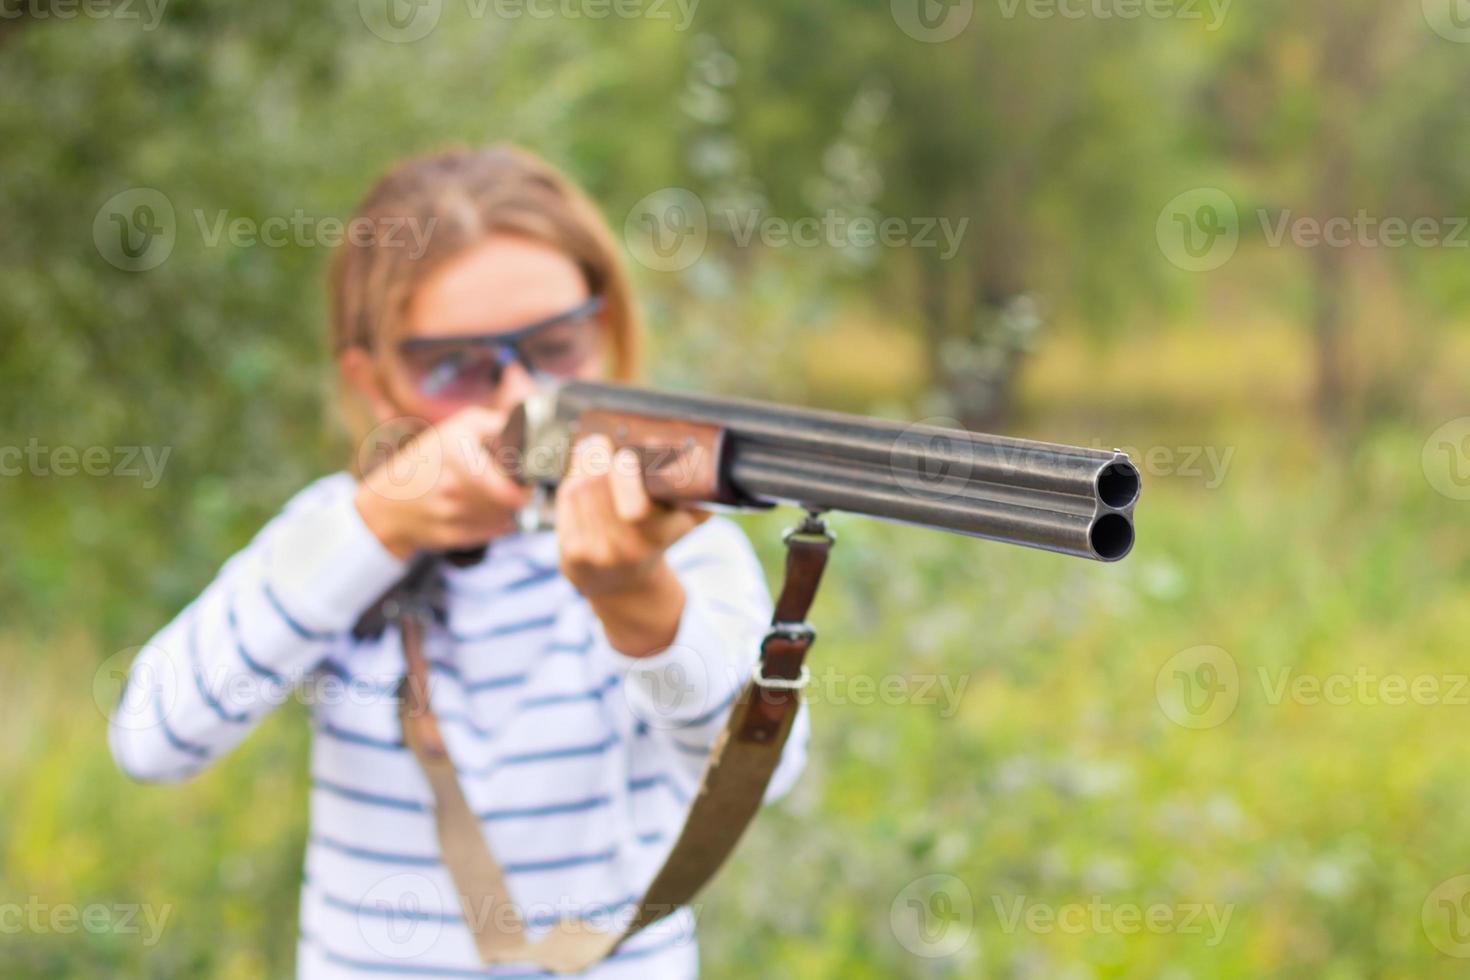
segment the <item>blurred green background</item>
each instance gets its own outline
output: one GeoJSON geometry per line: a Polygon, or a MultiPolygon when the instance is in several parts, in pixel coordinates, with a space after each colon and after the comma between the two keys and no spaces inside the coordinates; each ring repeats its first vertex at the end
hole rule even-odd
{"type": "MultiPolygon", "coordinates": [[[[652,328],[655,381],[1132,451],[1146,478],[1135,553],[1111,567],[848,518],[818,610],[813,763],[798,792],[760,822],[701,910],[708,977],[1455,978],[1470,969],[1470,707],[1470,404],[1470,106],[1470,12],[1462,1],[780,0],[720,5],[689,0],[332,0],[322,4],[25,0],[0,20],[0,443],[25,452],[0,457],[0,909],[145,903],[172,911],[156,945],[127,930],[0,925],[0,976],[288,976],[292,969],[306,796],[304,709],[281,711],[223,764],[180,788],[135,787],[114,769],[104,739],[118,668],[295,489],[346,460],[324,345],[324,236],[391,161],[451,143],[517,140],[563,165],[593,192],[627,246],[652,328]],[[271,242],[215,233],[224,221],[257,230],[294,225],[271,242]]],[[[785,514],[744,522],[773,573],[785,514]]]]}

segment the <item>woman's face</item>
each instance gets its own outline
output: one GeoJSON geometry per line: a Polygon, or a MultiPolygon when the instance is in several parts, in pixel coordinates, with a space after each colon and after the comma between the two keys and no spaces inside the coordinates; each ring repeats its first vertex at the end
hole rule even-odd
{"type": "MultiPolygon", "coordinates": [[[[572,259],[550,246],[528,238],[502,234],[489,237],[448,262],[418,287],[408,309],[403,340],[431,338],[446,341],[389,352],[387,369],[381,371],[366,352],[348,351],[341,364],[350,381],[372,401],[379,422],[408,415],[436,424],[471,403],[504,414],[525,399],[536,384],[524,365],[502,350],[499,385],[490,386],[486,380],[494,371],[495,349],[487,345],[455,345],[454,338],[511,335],[527,325],[552,320],[586,303],[591,298],[581,271],[572,259]]],[[[551,375],[588,379],[602,376],[606,326],[602,315],[560,322],[524,339],[520,348],[551,375]]]]}

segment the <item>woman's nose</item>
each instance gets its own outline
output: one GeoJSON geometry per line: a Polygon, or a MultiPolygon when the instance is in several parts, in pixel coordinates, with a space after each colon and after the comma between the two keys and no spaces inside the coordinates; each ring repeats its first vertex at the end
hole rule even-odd
{"type": "Polygon", "coordinates": [[[505,366],[496,394],[496,407],[507,410],[524,401],[536,388],[535,379],[517,359],[505,366]]]}

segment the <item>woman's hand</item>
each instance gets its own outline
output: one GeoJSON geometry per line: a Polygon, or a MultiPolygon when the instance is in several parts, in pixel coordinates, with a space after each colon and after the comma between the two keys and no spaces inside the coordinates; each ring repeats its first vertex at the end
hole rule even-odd
{"type": "Polygon", "coordinates": [[[650,656],[673,642],[684,605],[684,590],[663,557],[667,547],[709,516],[707,512],[667,507],[650,500],[644,485],[640,462],[633,450],[623,449],[615,453],[608,437],[599,435],[578,443],[568,474],[556,492],[556,521],[563,574],[589,600],[614,648],[630,656],[650,656]]]}
{"type": "Polygon", "coordinates": [[[494,463],[490,446],[504,424],[500,414],[472,406],[421,432],[362,478],[354,501],[365,523],[392,554],[403,560],[422,550],[448,550],[476,547],[515,528],[514,513],[529,501],[529,490],[516,483],[494,463]]]}

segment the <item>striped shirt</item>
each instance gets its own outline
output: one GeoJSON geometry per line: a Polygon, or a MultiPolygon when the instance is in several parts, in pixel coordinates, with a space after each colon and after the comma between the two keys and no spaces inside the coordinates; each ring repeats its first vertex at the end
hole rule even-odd
{"type": "MultiPolygon", "coordinates": [[[[629,658],[612,648],[589,605],[560,573],[554,531],[498,538],[476,567],[447,569],[447,620],[426,637],[431,700],[462,787],[533,938],[556,918],[572,916],[604,929],[620,926],[664,859],[683,822],[714,741],[753,665],[772,608],[764,576],[745,536],[732,521],[714,516],[671,546],[667,558],[687,593],[674,644],[650,658],[629,658]]],[[[135,659],[108,737],[118,765],[137,780],[172,781],[197,773],[238,743],[265,714],[293,695],[307,702],[312,720],[310,829],[301,897],[298,976],[311,979],[357,976],[508,978],[546,976],[528,963],[484,967],[439,852],[428,785],[401,736],[396,694],[405,666],[396,626],[376,638],[354,640],[351,629],[361,613],[408,571],[364,525],[353,503],[356,482],[343,472],[314,483],[295,497],[135,659]]],[[[694,910],[686,907],[639,934],[582,975],[600,980],[686,978],[697,975],[694,910]]],[[[766,799],[786,793],[804,765],[808,723],[803,709],[766,799]]]]}

